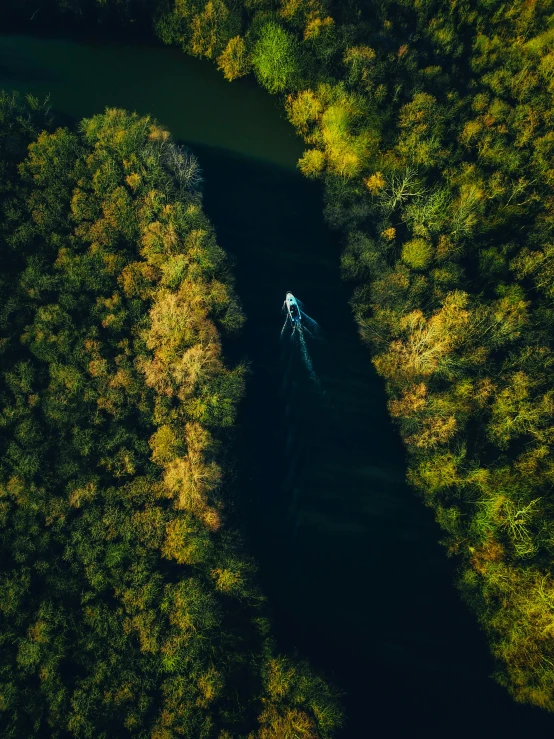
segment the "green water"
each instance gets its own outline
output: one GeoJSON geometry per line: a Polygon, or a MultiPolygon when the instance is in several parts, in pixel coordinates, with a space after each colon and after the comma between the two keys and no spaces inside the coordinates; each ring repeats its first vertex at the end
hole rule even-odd
{"type": "Polygon", "coordinates": [[[52,108],[63,117],[82,118],[112,105],[154,115],[180,141],[187,142],[197,154],[204,170],[205,208],[234,264],[238,290],[248,318],[243,338],[233,351],[251,360],[249,391],[239,418],[239,467],[237,471],[235,515],[243,520],[248,543],[260,564],[260,578],[269,601],[280,646],[286,650],[296,649],[341,686],[350,720],[343,737],[545,736],[554,730],[554,720],[539,711],[516,705],[487,677],[493,670],[484,639],[453,587],[453,566],[437,543],[441,535],[430,514],[405,483],[403,449],[387,416],[384,390],[357,335],[347,304],[348,291],[339,281],[339,246],[322,222],[320,189],[300,176],[294,167],[303,147],[283,117],[278,103],[249,80],[228,84],[209,63],[185,58],[180,52],[142,44],[96,43],[56,38],[0,35],[0,87],[51,96],[52,108]],[[278,338],[282,323],[280,309],[286,289],[298,295],[323,328],[323,339],[309,346],[325,395],[320,394],[308,377],[295,346],[278,338]]]}

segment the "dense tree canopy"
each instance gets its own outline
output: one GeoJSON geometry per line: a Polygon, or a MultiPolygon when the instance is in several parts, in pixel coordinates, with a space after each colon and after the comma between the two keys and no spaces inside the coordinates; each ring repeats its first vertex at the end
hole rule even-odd
{"type": "Polygon", "coordinates": [[[0,730],[3,737],[61,736],[106,737],[279,739],[284,736],[331,737],[341,718],[328,686],[304,664],[276,653],[253,569],[227,519],[225,504],[226,439],[243,389],[244,367],[225,364],[220,336],[237,332],[243,320],[225,257],[201,208],[198,163],[153,120],[113,109],[82,122],[77,131],[50,128],[48,112],[34,100],[0,96],[0,246],[2,257],[0,411],[0,517],[2,529],[0,567],[0,730]]]}
{"type": "Polygon", "coordinates": [[[445,531],[444,544],[460,563],[460,587],[488,634],[498,662],[498,678],[516,699],[554,710],[554,610],[553,409],[554,262],[553,239],[554,124],[552,109],[554,50],[551,0],[478,0],[471,2],[391,0],[375,3],[352,0],[198,0],[128,1],[58,0],[59,8],[76,13],[117,11],[118,18],[152,17],[158,37],[196,55],[215,59],[229,81],[252,70],[269,91],[282,93],[288,117],[309,146],[298,164],[305,176],[322,178],[325,190],[325,213],[330,226],[344,230],[343,275],[353,283],[352,303],[362,337],[372,347],[375,366],[386,382],[391,408],[409,453],[411,479],[445,531]]]}

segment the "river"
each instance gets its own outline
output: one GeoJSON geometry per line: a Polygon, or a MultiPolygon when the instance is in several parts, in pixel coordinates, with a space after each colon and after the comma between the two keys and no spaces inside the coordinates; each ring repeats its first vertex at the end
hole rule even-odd
{"type": "Polygon", "coordinates": [[[441,534],[429,511],[405,483],[405,459],[399,438],[387,415],[384,388],[357,336],[348,305],[348,289],[340,283],[338,240],[323,225],[320,187],[303,179],[294,166],[304,147],[284,118],[278,101],[264,93],[251,78],[228,84],[210,63],[187,58],[178,51],[147,44],[8,34],[0,35],[0,88],[50,96],[54,112],[73,119],[92,115],[108,106],[150,113],[198,155],[204,172],[204,204],[222,245],[233,261],[238,291],[248,319],[238,350],[251,364],[248,394],[240,414],[236,510],[241,514],[249,547],[260,564],[260,580],[267,595],[280,647],[305,657],[341,687],[349,719],[342,738],[434,736],[545,736],[554,730],[554,719],[535,709],[516,705],[489,677],[494,668],[481,632],[453,586],[453,565],[437,542],[441,534]],[[310,379],[295,343],[279,337],[283,318],[280,310],[286,289],[295,292],[322,327],[322,339],[308,342],[314,367],[320,379],[321,391],[310,379]]]}

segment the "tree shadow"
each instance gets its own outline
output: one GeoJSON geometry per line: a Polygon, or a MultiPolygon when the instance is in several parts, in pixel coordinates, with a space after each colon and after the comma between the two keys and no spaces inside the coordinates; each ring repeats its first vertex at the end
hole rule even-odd
{"type": "Polygon", "coordinates": [[[11,85],[26,84],[30,84],[38,82],[53,82],[57,79],[52,72],[41,67],[26,60],[19,60],[16,66],[13,63],[13,59],[10,55],[0,52],[0,78],[3,82],[11,85]]]}

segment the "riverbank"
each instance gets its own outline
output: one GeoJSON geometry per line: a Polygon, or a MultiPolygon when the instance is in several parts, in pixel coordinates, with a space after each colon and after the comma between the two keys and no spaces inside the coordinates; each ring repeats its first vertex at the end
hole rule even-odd
{"type": "Polygon", "coordinates": [[[242,349],[253,367],[238,425],[244,436],[240,494],[244,496],[252,551],[261,564],[260,579],[269,598],[280,643],[295,647],[338,679],[345,692],[351,723],[344,735],[356,739],[374,729],[401,737],[416,727],[433,737],[445,731],[485,736],[497,730],[508,736],[523,731],[545,732],[552,724],[550,717],[516,705],[488,677],[492,668],[483,638],[452,585],[452,566],[436,542],[441,535],[430,514],[404,483],[404,452],[387,416],[384,391],[359,340],[347,303],[347,291],[339,280],[339,248],[323,224],[319,188],[294,170],[302,146],[279,112],[277,103],[247,80],[228,85],[210,64],[185,58],[180,52],[154,47],[7,37],[1,39],[2,66],[12,75],[0,81],[40,96],[51,90],[53,108],[69,116],[89,115],[111,105],[151,112],[181,140],[190,143],[203,164],[205,205],[221,244],[233,259],[238,291],[247,316],[242,349]],[[280,309],[286,288],[298,294],[324,329],[324,343],[313,348],[315,370],[319,371],[330,402],[320,404],[297,367],[293,379],[298,391],[282,391],[280,309]],[[292,510],[294,485],[286,481],[290,458],[286,442],[292,432],[293,446],[304,446],[304,483],[292,510]],[[192,110],[210,109],[213,122],[207,125],[205,114],[191,121],[192,110]]]}

